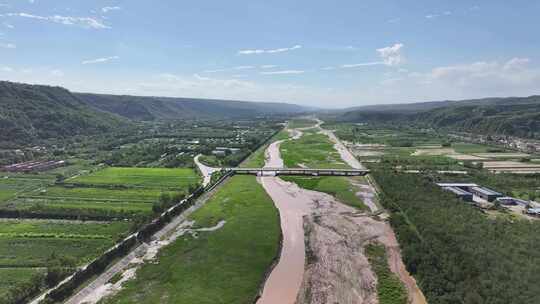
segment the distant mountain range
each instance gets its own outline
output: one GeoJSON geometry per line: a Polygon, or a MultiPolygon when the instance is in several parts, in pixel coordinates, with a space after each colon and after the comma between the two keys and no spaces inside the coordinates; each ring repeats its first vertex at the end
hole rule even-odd
{"type": "Polygon", "coordinates": [[[281,103],[268,103],[199,99],[126,96],[107,95],[80,93],[73,93],[64,88],[48,86],[23,84],[4,81],[0,81],[0,146],[7,146],[31,143],[38,139],[61,138],[82,134],[89,135],[115,130],[132,125],[134,121],[178,120],[183,119],[228,119],[254,117],[258,116],[295,114],[307,111],[308,108],[296,105],[281,103]]]}
{"type": "MultiPolygon", "coordinates": [[[[178,98],[127,96],[80,93],[73,93],[60,87],[24,84],[0,81],[0,147],[32,143],[38,139],[61,138],[82,134],[88,135],[106,132],[132,126],[135,121],[181,120],[190,119],[234,119],[273,115],[292,115],[314,111],[314,109],[293,104],[178,98]]],[[[540,138],[540,96],[528,97],[491,98],[468,100],[368,106],[358,107],[326,112],[327,116],[337,121],[348,122],[361,122],[414,125],[420,127],[429,127],[487,134],[510,135],[533,138],[540,138]]]]}
{"type": "Polygon", "coordinates": [[[299,113],[308,111],[308,108],[296,105],[283,103],[270,103],[203,99],[156,97],[125,96],[113,95],[107,95],[80,93],[74,94],[86,104],[100,110],[116,114],[129,119],[136,120],[150,121],[157,120],[170,120],[192,118],[204,118],[209,119],[216,118],[220,119],[250,117],[265,115],[290,114],[299,113]]]}
{"type": "Polygon", "coordinates": [[[421,103],[369,106],[346,109],[334,114],[334,119],[338,121],[396,124],[408,124],[423,127],[428,127],[495,135],[509,135],[532,138],[540,138],[540,96],[531,96],[528,97],[490,98],[454,101],[429,102],[421,103]]]}

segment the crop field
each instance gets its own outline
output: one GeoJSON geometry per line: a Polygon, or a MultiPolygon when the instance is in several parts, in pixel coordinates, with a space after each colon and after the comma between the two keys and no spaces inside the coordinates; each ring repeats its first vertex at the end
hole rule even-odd
{"type": "Polygon", "coordinates": [[[118,185],[130,187],[136,187],[159,188],[163,189],[170,188],[186,187],[197,184],[201,179],[193,169],[185,168],[174,169],[154,168],[107,168],[88,175],[80,176],[69,180],[68,183],[95,185],[118,185]]]}
{"type": "Polygon", "coordinates": [[[152,214],[152,206],[163,194],[171,196],[177,193],[184,193],[188,191],[189,187],[194,186],[201,180],[195,171],[190,169],[108,168],[91,174],[70,179],[66,184],[51,186],[33,184],[33,188],[21,192],[15,200],[0,202],[0,210],[24,212],[33,216],[74,219],[107,219],[130,218],[152,214]]]}
{"type": "Polygon", "coordinates": [[[14,197],[17,192],[16,191],[16,190],[15,190],[4,189],[0,190],[0,202],[6,201],[14,197]]]}
{"type": "Polygon", "coordinates": [[[290,121],[289,120],[288,127],[292,129],[299,128],[304,128],[311,127],[317,124],[317,121],[312,119],[302,119],[298,118],[300,119],[294,119],[290,121]]]}
{"type": "MultiPolygon", "coordinates": [[[[58,186],[50,187],[44,190],[31,193],[27,193],[22,197],[59,198],[57,199],[65,198],[85,200],[116,201],[126,201],[135,202],[139,201],[144,202],[152,202],[156,200],[163,191],[159,189],[139,189],[135,188],[125,189],[115,189],[83,187],[73,188],[58,186]]],[[[173,193],[172,192],[164,192],[172,194],[173,193]]]]}
{"type": "Polygon", "coordinates": [[[47,272],[45,268],[0,268],[0,278],[3,278],[0,281],[0,300],[6,297],[8,293],[14,286],[18,286],[26,283],[31,280],[34,276],[39,275],[43,275],[47,272]]]}
{"type": "Polygon", "coordinates": [[[361,125],[349,124],[336,124],[334,125],[325,125],[325,129],[334,129],[336,135],[343,140],[354,143],[375,144],[382,144],[393,147],[407,147],[433,145],[440,145],[446,141],[446,138],[439,135],[416,129],[405,129],[395,130],[361,125]]]}
{"type": "Polygon", "coordinates": [[[13,199],[16,195],[25,191],[36,189],[39,187],[48,183],[48,180],[37,179],[25,178],[0,178],[0,203],[13,199]]]}
{"type": "Polygon", "coordinates": [[[1,219],[0,224],[0,278],[0,300],[12,287],[29,282],[36,274],[45,272],[52,258],[65,258],[71,260],[77,265],[81,265],[96,257],[115,243],[117,239],[125,235],[132,223],[126,222],[84,222],[53,220],[21,220],[1,219]]]}
{"type": "MultiPolygon", "coordinates": [[[[0,179],[0,213],[9,215],[15,212],[26,217],[37,217],[46,219],[26,219],[22,220],[6,219],[0,220],[0,270],[14,278],[1,283],[0,290],[0,303],[9,292],[30,284],[36,288],[43,288],[45,283],[43,275],[35,276],[44,272],[51,263],[51,259],[66,259],[73,262],[71,267],[83,265],[114,245],[118,239],[126,236],[134,224],[132,220],[153,214],[153,206],[164,196],[170,197],[178,193],[186,193],[189,187],[199,182],[199,177],[193,169],[108,168],[97,172],[70,179],[64,184],[54,184],[56,176],[48,174],[6,174],[7,178],[0,179]],[[93,219],[99,221],[83,222],[64,219],[93,219]]],[[[56,168],[61,176],[71,176],[74,172],[66,172],[75,168],[56,168]]]]}
{"type": "Polygon", "coordinates": [[[305,133],[300,139],[284,142],[280,148],[281,154],[284,160],[285,166],[290,167],[298,167],[305,166],[311,168],[350,168],[341,159],[340,155],[334,148],[334,144],[330,141],[326,135],[315,133],[305,133]]]}
{"type": "Polygon", "coordinates": [[[23,220],[15,219],[4,219],[0,221],[0,237],[9,236],[23,236],[32,237],[35,235],[53,235],[57,237],[71,235],[84,235],[104,236],[108,238],[113,239],[124,233],[128,229],[130,224],[126,222],[87,222],[52,220],[43,220],[27,219],[23,220]]]}
{"type": "Polygon", "coordinates": [[[452,147],[457,153],[469,154],[476,153],[487,153],[490,149],[490,147],[485,145],[476,144],[470,143],[454,143],[453,142],[452,147]]]}
{"type": "Polygon", "coordinates": [[[272,202],[253,176],[235,176],[226,184],[200,209],[191,216],[197,227],[212,227],[222,220],[226,222],[222,228],[211,232],[199,232],[197,238],[187,234],[160,251],[156,263],[146,264],[137,271],[136,278],[125,283],[123,289],[115,296],[102,302],[107,303],[157,303],[166,298],[168,303],[196,303],[203,304],[226,303],[252,303],[267,270],[278,251],[280,230],[278,214],[272,202]]]}

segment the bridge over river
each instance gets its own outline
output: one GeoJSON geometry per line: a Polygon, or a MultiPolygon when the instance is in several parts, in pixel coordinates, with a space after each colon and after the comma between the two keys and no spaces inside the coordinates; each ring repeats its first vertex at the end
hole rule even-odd
{"type": "Polygon", "coordinates": [[[307,176],[364,176],[368,174],[370,170],[358,169],[323,169],[301,168],[277,168],[266,167],[262,168],[225,168],[222,170],[236,174],[264,176],[294,175],[307,176]]]}

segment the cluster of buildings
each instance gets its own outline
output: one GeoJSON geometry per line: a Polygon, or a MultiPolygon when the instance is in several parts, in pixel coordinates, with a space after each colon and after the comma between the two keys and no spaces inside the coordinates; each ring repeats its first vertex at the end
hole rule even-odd
{"type": "Polygon", "coordinates": [[[517,150],[524,153],[535,153],[540,152],[540,141],[537,140],[520,138],[511,136],[483,135],[469,134],[465,133],[463,134],[449,134],[451,137],[468,142],[472,142],[482,144],[493,144],[502,146],[513,150],[517,150]]]}
{"type": "Polygon", "coordinates": [[[540,216],[540,206],[536,203],[512,197],[508,197],[494,190],[471,183],[438,183],[437,185],[443,189],[443,190],[451,192],[464,201],[469,202],[479,202],[474,198],[476,197],[482,200],[492,203],[498,203],[505,206],[520,206],[524,208],[524,213],[534,216],[540,216]]]}
{"type": "Polygon", "coordinates": [[[228,153],[233,154],[239,153],[241,149],[237,148],[221,147],[216,147],[212,152],[213,155],[220,156],[224,156],[228,154],[228,153]]]}
{"type": "Polygon", "coordinates": [[[62,160],[58,161],[31,161],[20,163],[5,166],[1,167],[2,171],[13,172],[39,172],[49,170],[56,168],[65,166],[67,163],[62,160]]]}
{"type": "Polygon", "coordinates": [[[465,201],[472,202],[474,201],[474,195],[484,200],[489,202],[493,202],[498,199],[504,196],[500,193],[495,191],[488,188],[482,187],[476,184],[468,183],[439,183],[437,185],[445,190],[453,193],[460,198],[465,201]]]}

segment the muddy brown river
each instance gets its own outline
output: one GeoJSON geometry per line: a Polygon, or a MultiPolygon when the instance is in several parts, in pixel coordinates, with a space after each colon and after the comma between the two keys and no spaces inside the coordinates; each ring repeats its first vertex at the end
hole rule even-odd
{"type": "MultiPolygon", "coordinates": [[[[285,182],[277,177],[267,176],[259,177],[259,181],[272,199],[279,211],[283,238],[281,255],[279,261],[270,274],[265,283],[261,297],[256,304],[276,304],[274,303],[290,304],[295,303],[297,295],[303,280],[305,261],[305,252],[303,222],[303,216],[309,213],[312,207],[313,201],[293,184],[285,182]]],[[[277,141],[268,146],[266,153],[266,160],[265,167],[283,167],[283,161],[281,158],[279,150],[280,144],[284,141],[277,141]]]]}

